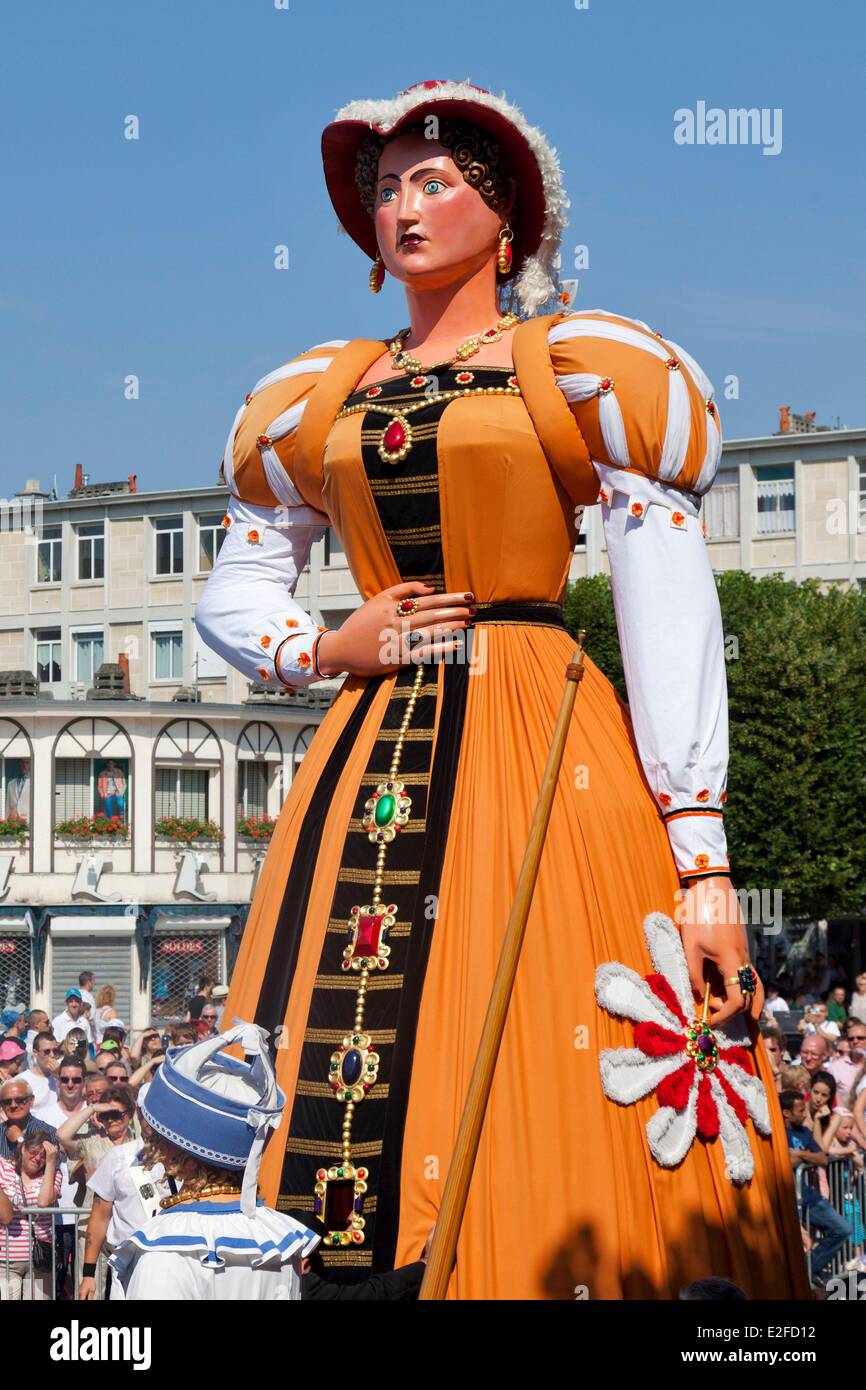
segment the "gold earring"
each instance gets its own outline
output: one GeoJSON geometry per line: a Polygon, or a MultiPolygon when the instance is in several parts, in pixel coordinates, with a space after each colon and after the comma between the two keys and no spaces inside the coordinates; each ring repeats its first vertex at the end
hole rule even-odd
{"type": "Polygon", "coordinates": [[[513,231],[507,223],[499,232],[499,245],[497,255],[497,267],[500,274],[507,275],[511,269],[512,257],[511,243],[514,236],[513,231]]]}
{"type": "Polygon", "coordinates": [[[385,275],[385,269],[380,252],[377,251],[375,259],[373,262],[369,275],[369,286],[371,293],[377,293],[381,290],[385,275]]]}

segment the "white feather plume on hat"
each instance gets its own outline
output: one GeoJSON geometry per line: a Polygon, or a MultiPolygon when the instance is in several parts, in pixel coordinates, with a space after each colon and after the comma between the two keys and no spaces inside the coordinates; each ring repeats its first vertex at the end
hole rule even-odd
{"type": "Polygon", "coordinates": [[[426,87],[414,86],[390,99],[359,99],[348,103],[336,112],[335,121],[350,120],[363,121],[386,133],[410,110],[426,103],[447,100],[460,100],[491,108],[516,128],[528,143],[540,172],[544,193],[544,217],[541,241],[535,253],[528,257],[515,281],[515,292],[524,315],[531,316],[557,293],[557,273],[560,265],[559,248],[563,231],[568,224],[566,209],[571,205],[564,188],[562,172],[556,150],[538,128],[529,124],[521,111],[503,96],[484,91],[467,82],[441,81],[426,87]]]}

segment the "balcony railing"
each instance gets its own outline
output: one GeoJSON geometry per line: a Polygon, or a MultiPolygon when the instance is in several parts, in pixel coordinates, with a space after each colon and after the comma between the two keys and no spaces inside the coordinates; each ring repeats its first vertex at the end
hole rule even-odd
{"type": "Polygon", "coordinates": [[[757,509],[756,528],[758,535],[765,535],[796,532],[795,484],[793,478],[784,478],[770,481],[757,481],[756,486],[757,509]]]}

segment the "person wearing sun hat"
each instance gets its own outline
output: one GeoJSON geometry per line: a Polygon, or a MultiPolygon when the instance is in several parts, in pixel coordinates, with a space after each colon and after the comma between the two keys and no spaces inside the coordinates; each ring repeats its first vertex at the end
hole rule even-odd
{"type": "MultiPolygon", "coordinates": [[[[278,692],[346,676],[283,805],[242,938],[226,1008],[281,1033],[281,1082],[292,1097],[262,1166],[262,1192],[270,1203],[307,1200],[326,1231],[320,1255],[327,1280],[355,1285],[414,1260],[435,1223],[573,649],[563,602],[584,507],[599,504],[629,699],[627,708],[591,661],[585,661],[530,911],[515,993],[493,1082],[448,1297],[474,1300],[568,1298],[583,1283],[595,1298],[669,1297],[710,1268],[759,1299],[808,1296],[784,1130],[773,1090],[771,1134],[746,1124],[756,1176],[734,1190],[721,1142],[694,1144],[673,1173],[653,1155],[639,1108],[615,1104],[602,1087],[599,1056],[629,1036],[594,997],[595,970],[607,959],[646,972],[645,917],[677,910],[695,995],[702,1000],[705,968],[721,977],[711,1019],[742,1033],[744,1061],[773,1089],[766,1057],[752,1042],[764,992],[748,963],[748,939],[730,879],[724,827],[728,746],[723,626],[700,511],[721,459],[721,428],[712,383],[692,355],[656,326],[614,310],[572,308],[573,284],[559,280],[569,198],[555,145],[506,96],[463,81],[436,80],[342,106],[321,136],[324,177],[339,225],[360,249],[370,292],[395,297],[389,333],[292,345],[290,357],[240,392],[221,467],[229,494],[223,547],[197,603],[195,625],[206,643],[251,680],[278,692]],[[323,630],[293,598],[313,543],[332,525],[362,600],[338,628],[323,630]],[[710,929],[702,894],[717,893],[710,929]]],[[[589,183],[604,140],[586,143],[577,179],[589,183]]],[[[713,1104],[702,1120],[711,1134],[729,1118],[713,1104]]],[[[321,272],[335,303],[342,289],[328,267],[321,272]]]]}
{"type": "Polygon", "coordinates": [[[259,1166],[266,1142],[280,1118],[285,1099],[276,1082],[263,1029],[238,1021],[232,1029],[185,1047],[169,1049],[140,1106],[144,1140],[141,1165],[164,1174],[180,1190],[162,1199],[159,1213],[112,1253],[112,1296],[129,1300],[166,1299],[301,1299],[300,1264],[318,1245],[320,1236],[289,1215],[269,1209],[256,1197],[259,1166]],[[225,1049],[239,1044],[246,1060],[241,1061],[225,1049]]]}

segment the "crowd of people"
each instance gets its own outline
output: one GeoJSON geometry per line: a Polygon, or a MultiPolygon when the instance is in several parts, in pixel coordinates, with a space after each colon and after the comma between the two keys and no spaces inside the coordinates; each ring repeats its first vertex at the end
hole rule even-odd
{"type": "Polygon", "coordinates": [[[113,1249],[141,1223],[142,1214],[132,1161],[143,1143],[139,1108],[169,1047],[182,1047],[217,1034],[227,987],[203,975],[187,1004],[185,1020],[161,1027],[150,1026],[133,1035],[116,1011],[116,989],[108,982],[97,989],[93,971],[82,971],[77,984],[65,991],[64,1009],[52,1020],[45,1011],[15,1004],[2,1012],[0,1042],[0,1299],[64,1299],[93,1296],[94,1277],[76,1277],[74,1272],[95,1263],[103,1248],[113,1249]],[[29,1220],[18,1215],[25,1208],[68,1207],[68,1213],[29,1220]]]}
{"type": "MultiPolygon", "coordinates": [[[[203,975],[187,1001],[185,1020],[132,1033],[116,1013],[116,991],[109,983],[96,990],[93,973],[85,970],[66,992],[63,1011],[52,1020],[45,1011],[16,1005],[3,1011],[0,1038],[0,1299],[95,1298],[99,1254],[118,1250],[178,1187],[164,1169],[144,1162],[158,1147],[140,1109],[170,1048],[185,1048],[219,1033],[227,987],[203,975]],[[24,1208],[66,1208],[66,1212],[25,1220],[24,1208]]],[[[866,1152],[866,973],[859,975],[851,992],[819,956],[805,966],[799,987],[784,992],[770,981],[760,1027],[775,1078],[796,1182],[804,1245],[816,1290],[845,1243],[852,1245],[848,1268],[866,1271],[866,1234],[860,1197],[866,1152]]],[[[385,1297],[411,1296],[399,1281],[385,1297]]],[[[320,1281],[320,1296],[328,1296],[327,1284],[320,1281]]]]}
{"type": "Polygon", "coordinates": [[[802,1233],[814,1287],[820,1289],[832,1262],[849,1240],[853,1251],[846,1268],[866,1271],[866,1231],[860,1197],[866,1150],[866,972],[857,976],[853,992],[847,989],[839,967],[828,965],[820,954],[806,964],[798,987],[784,994],[776,982],[768,982],[761,1030],[779,1094],[791,1161],[796,1174],[802,1233]]]}

